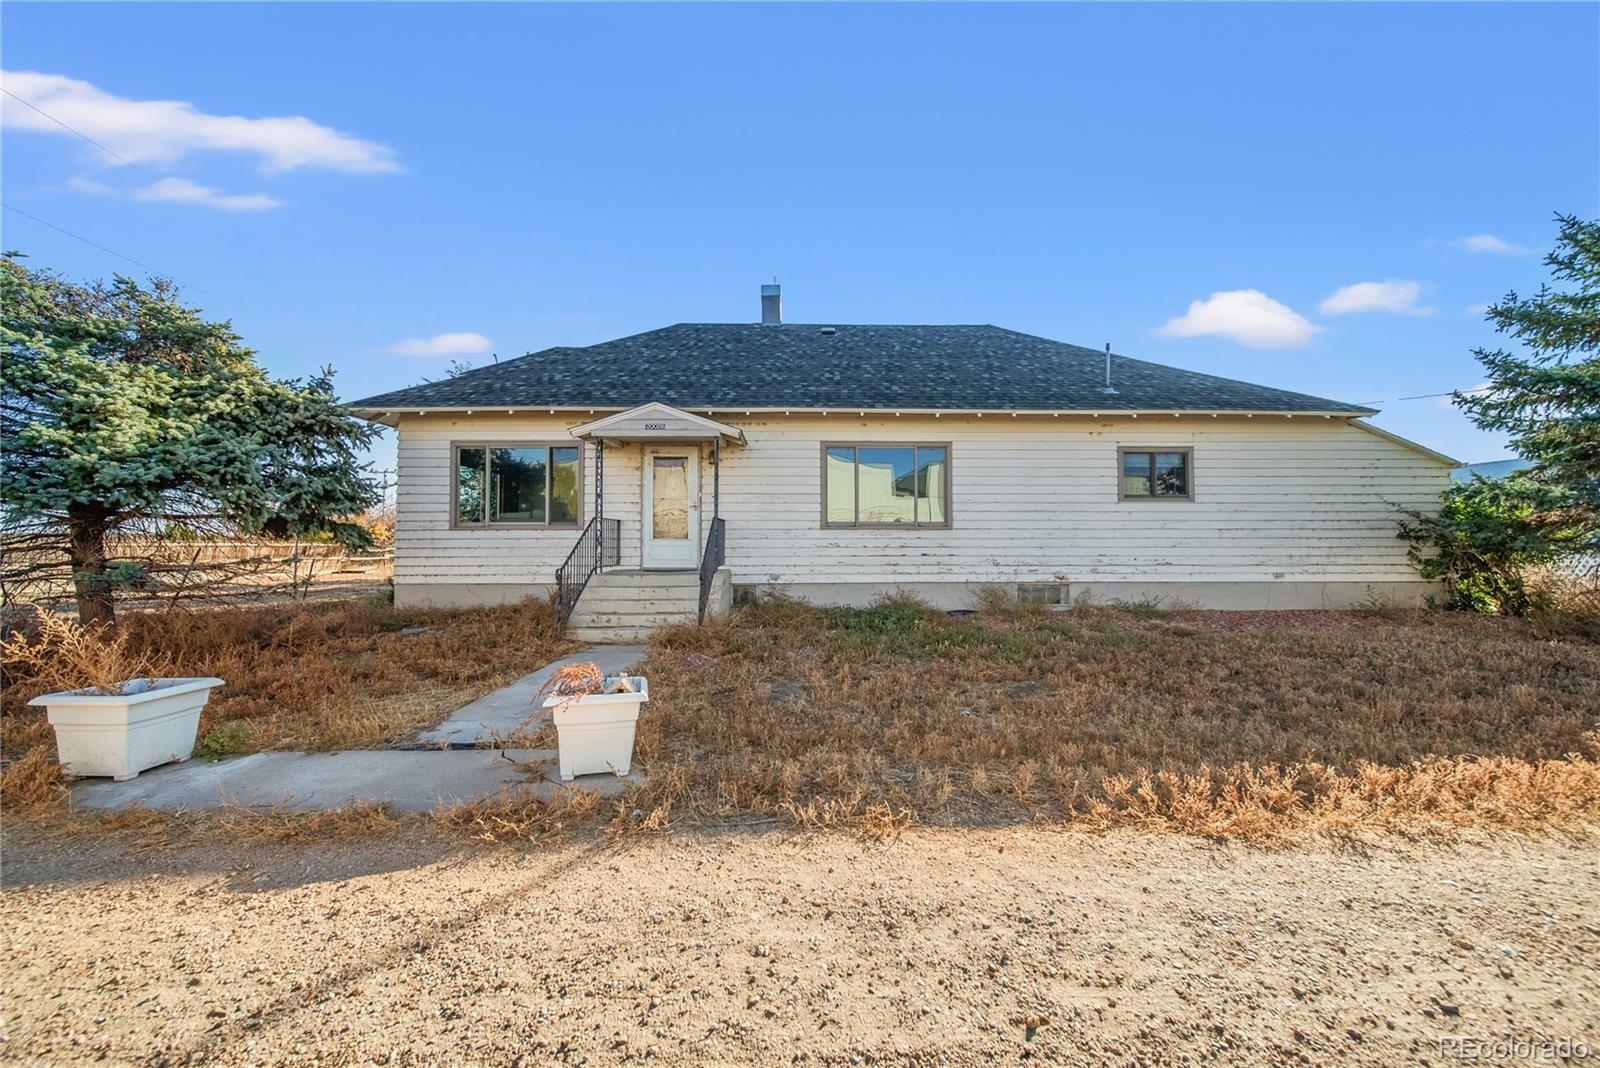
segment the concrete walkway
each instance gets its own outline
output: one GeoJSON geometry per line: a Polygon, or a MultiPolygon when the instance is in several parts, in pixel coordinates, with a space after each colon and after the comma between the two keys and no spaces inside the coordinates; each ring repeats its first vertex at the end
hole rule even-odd
{"type": "Polygon", "coordinates": [[[566,784],[558,782],[555,750],[381,750],[328,753],[263,752],[212,763],[196,760],[149,769],[127,783],[98,779],[80,781],[72,787],[73,803],[84,808],[120,810],[135,804],[158,810],[195,810],[231,805],[274,806],[297,812],[333,810],[355,802],[387,802],[400,812],[425,812],[460,801],[495,796],[502,791],[543,799],[568,786],[613,797],[644,778],[636,771],[625,778],[608,774],[581,776],[566,784]]]}
{"type": "Polygon", "coordinates": [[[389,803],[398,812],[421,812],[465,800],[495,796],[504,791],[543,799],[568,786],[613,797],[644,778],[637,770],[625,778],[610,774],[580,776],[568,784],[559,782],[556,750],[520,748],[450,749],[448,744],[489,744],[544,716],[539,691],[557,667],[592,660],[608,675],[631,668],[645,658],[644,646],[618,646],[591,648],[555,662],[456,711],[440,726],[418,736],[426,748],[347,751],[330,753],[263,752],[212,763],[196,760],[149,769],[127,783],[95,778],[73,783],[71,793],[74,804],[91,809],[122,809],[135,804],[164,810],[217,808],[229,805],[279,806],[288,811],[333,810],[355,802],[389,803]]]}
{"type": "Polygon", "coordinates": [[[558,667],[592,660],[607,675],[619,674],[644,660],[647,648],[640,645],[606,645],[588,648],[554,662],[459,709],[440,725],[419,735],[418,742],[427,745],[490,743],[497,738],[506,738],[536,715],[543,716],[541,690],[558,667]]]}

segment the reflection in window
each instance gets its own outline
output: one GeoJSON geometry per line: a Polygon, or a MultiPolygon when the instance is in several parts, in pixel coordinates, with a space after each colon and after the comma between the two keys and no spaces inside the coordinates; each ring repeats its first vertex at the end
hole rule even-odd
{"type": "Polygon", "coordinates": [[[916,453],[917,475],[916,488],[917,502],[916,509],[918,522],[942,526],[948,522],[946,506],[947,475],[946,470],[946,452],[945,448],[919,447],[916,453]]]}
{"type": "Polygon", "coordinates": [[[1122,464],[1123,496],[1149,496],[1151,491],[1151,453],[1123,453],[1122,464]]]}
{"type": "Polygon", "coordinates": [[[464,524],[481,523],[484,518],[484,470],[485,450],[481,448],[463,448],[457,450],[456,522],[464,524]]]}
{"type": "Polygon", "coordinates": [[[865,445],[827,447],[824,458],[824,521],[828,526],[948,526],[948,474],[947,449],[941,446],[897,446],[865,445]]]}
{"type": "Polygon", "coordinates": [[[1162,496],[1184,496],[1188,495],[1187,454],[1182,452],[1164,452],[1155,454],[1155,494],[1162,496]]]}
{"type": "Polygon", "coordinates": [[[1175,450],[1171,451],[1123,451],[1121,465],[1122,493],[1123,498],[1156,497],[1188,498],[1190,494],[1189,477],[1190,450],[1175,450]]]}
{"type": "Polygon", "coordinates": [[[490,522],[544,522],[548,450],[544,448],[515,447],[491,449],[490,483],[491,491],[490,522]]]}
{"type": "Polygon", "coordinates": [[[870,525],[915,523],[914,448],[858,448],[856,459],[857,495],[857,523],[870,525]]]}
{"type": "Polygon", "coordinates": [[[854,447],[829,447],[826,451],[824,480],[825,486],[825,521],[827,525],[853,525],[855,521],[855,477],[854,473],[855,451],[854,447]]]}
{"type": "Polygon", "coordinates": [[[510,524],[576,525],[578,517],[578,498],[580,490],[579,449],[575,447],[519,446],[475,446],[456,448],[455,518],[457,525],[510,524]]]}
{"type": "Polygon", "coordinates": [[[551,468],[549,498],[549,522],[553,524],[576,524],[579,512],[578,504],[580,489],[579,451],[577,447],[551,448],[551,468]]]}

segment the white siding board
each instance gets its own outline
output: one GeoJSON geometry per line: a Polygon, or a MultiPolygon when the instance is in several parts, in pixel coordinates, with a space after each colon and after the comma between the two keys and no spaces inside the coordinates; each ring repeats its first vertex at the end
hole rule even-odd
{"type": "MultiPolygon", "coordinates": [[[[848,418],[801,415],[726,420],[745,429],[749,445],[723,448],[722,512],[728,521],[728,559],[737,583],[1080,580],[1167,581],[1260,581],[1279,577],[1356,582],[1415,578],[1394,528],[1401,509],[1430,509],[1448,482],[1448,465],[1338,420],[1261,418],[1132,419],[919,417],[848,418]],[[821,528],[821,442],[950,442],[952,528],[859,530],[821,528]],[[1117,447],[1181,446],[1194,449],[1194,501],[1117,501],[1117,447]]],[[[565,416],[448,416],[404,417],[400,426],[396,577],[405,582],[547,583],[576,540],[574,529],[456,530],[450,527],[452,442],[504,440],[560,441],[579,420],[565,416]]],[[[608,447],[605,464],[606,515],[621,520],[623,566],[639,566],[641,477],[639,444],[608,447]]],[[[583,460],[583,517],[592,511],[594,449],[583,460]]],[[[702,522],[710,520],[712,483],[707,455],[701,481],[702,522]]]]}

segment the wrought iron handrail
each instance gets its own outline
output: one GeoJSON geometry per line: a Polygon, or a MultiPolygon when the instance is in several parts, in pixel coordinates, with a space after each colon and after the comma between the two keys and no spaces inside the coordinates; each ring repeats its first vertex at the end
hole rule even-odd
{"type": "Polygon", "coordinates": [[[571,551],[556,573],[556,615],[558,626],[566,622],[591,577],[603,567],[615,566],[619,561],[620,519],[595,517],[590,520],[571,551]]]}
{"type": "Polygon", "coordinates": [[[725,538],[726,522],[722,517],[715,517],[711,522],[699,571],[700,584],[699,599],[699,623],[704,623],[711,586],[717,571],[725,562],[725,538]]]}

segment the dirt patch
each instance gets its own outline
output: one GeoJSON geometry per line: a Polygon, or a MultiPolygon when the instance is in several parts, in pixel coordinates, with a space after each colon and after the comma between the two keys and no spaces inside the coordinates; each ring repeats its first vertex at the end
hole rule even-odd
{"type": "Polygon", "coordinates": [[[1044,1063],[1439,1064],[1442,1036],[1572,1038],[1599,1045],[1600,850],[1595,841],[1532,840],[1512,835],[1364,851],[1317,848],[1269,852],[1125,830],[1103,835],[1025,827],[983,831],[914,831],[882,845],[846,837],[734,834],[638,839],[619,849],[589,838],[535,848],[473,847],[415,830],[366,841],[141,849],[136,838],[11,838],[0,905],[0,996],[6,1020],[0,1059],[19,1063],[396,1064],[937,1064],[961,1066],[1031,1058],[1044,1063]]]}

